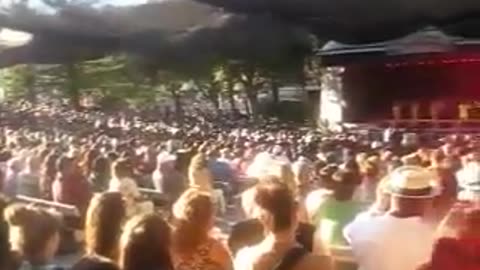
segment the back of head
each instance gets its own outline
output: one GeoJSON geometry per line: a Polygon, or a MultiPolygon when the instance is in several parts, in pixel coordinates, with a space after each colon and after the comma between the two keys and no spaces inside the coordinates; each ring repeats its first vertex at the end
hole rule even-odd
{"type": "Polygon", "coordinates": [[[193,156],[193,157],[190,162],[189,169],[190,172],[193,171],[202,169],[206,167],[207,167],[207,159],[205,154],[200,153],[193,156]]]}
{"type": "Polygon", "coordinates": [[[46,254],[45,251],[47,249],[49,242],[60,232],[60,222],[53,214],[44,210],[15,204],[6,208],[4,215],[10,229],[10,241],[13,250],[19,252],[22,257],[33,264],[43,264],[49,259],[44,256],[52,256],[55,254],[46,254]]]}
{"type": "Polygon", "coordinates": [[[119,265],[122,270],[156,269],[169,270],[173,270],[172,262],[169,254],[170,242],[170,230],[169,226],[160,215],[153,214],[137,216],[128,221],[124,229],[120,242],[120,254],[119,265]]]}
{"type": "Polygon", "coordinates": [[[175,226],[173,234],[173,250],[180,253],[187,253],[195,250],[198,246],[208,239],[208,233],[213,223],[213,219],[215,211],[212,199],[210,194],[194,189],[189,189],[182,194],[173,207],[173,215],[175,219],[175,226]]]}
{"type": "Polygon", "coordinates": [[[61,156],[57,161],[57,165],[56,166],[57,172],[61,173],[62,174],[68,173],[73,165],[73,159],[65,156],[61,156]]]}
{"type": "Polygon", "coordinates": [[[118,251],[117,252],[118,241],[120,237],[122,226],[126,211],[122,196],[120,193],[112,192],[107,192],[105,193],[98,194],[91,200],[86,214],[85,229],[85,237],[86,251],[88,254],[92,254],[98,255],[112,259],[116,259],[118,251]]]}
{"type": "Polygon", "coordinates": [[[3,217],[4,209],[8,206],[9,202],[9,201],[6,197],[0,196],[0,251],[0,269],[4,269],[1,267],[6,267],[7,265],[11,263],[10,250],[10,246],[8,236],[8,226],[4,220],[3,217]]]}
{"type": "Polygon", "coordinates": [[[356,188],[361,182],[358,174],[352,171],[345,169],[340,169],[332,175],[333,184],[334,188],[334,195],[337,200],[351,200],[354,194],[356,188]]]}
{"type": "Polygon", "coordinates": [[[288,230],[295,226],[297,208],[293,193],[286,184],[275,181],[265,181],[255,186],[255,195],[254,200],[260,211],[260,218],[266,230],[275,233],[288,230]]]}
{"type": "Polygon", "coordinates": [[[132,171],[132,169],[130,160],[125,158],[121,158],[113,163],[112,166],[112,176],[118,179],[120,179],[126,177],[131,177],[132,171]]]}

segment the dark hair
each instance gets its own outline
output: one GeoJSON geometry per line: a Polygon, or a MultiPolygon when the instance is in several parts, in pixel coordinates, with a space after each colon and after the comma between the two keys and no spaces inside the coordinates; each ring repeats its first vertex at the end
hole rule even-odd
{"type": "Polygon", "coordinates": [[[293,214],[296,209],[296,203],[292,192],[287,185],[277,181],[267,181],[257,185],[255,188],[255,195],[254,200],[257,205],[271,215],[273,220],[273,232],[279,232],[290,228],[293,224],[293,214]]]}
{"type": "Polygon", "coordinates": [[[112,259],[117,259],[118,251],[117,249],[122,227],[122,223],[125,217],[126,211],[122,196],[120,193],[112,192],[106,192],[94,196],[90,203],[86,214],[85,229],[85,236],[86,252],[89,254],[95,254],[112,259]]]}
{"type": "Polygon", "coordinates": [[[18,236],[12,244],[14,249],[19,252],[22,257],[34,265],[45,263],[45,259],[42,254],[49,240],[57,234],[60,230],[60,221],[52,214],[42,209],[15,204],[6,207],[4,214],[6,220],[10,228],[14,227],[18,229],[18,236]]]}
{"type": "Polygon", "coordinates": [[[109,161],[108,159],[103,156],[99,156],[93,161],[92,168],[92,172],[94,172],[100,174],[107,174],[110,172],[109,161]]]}
{"type": "Polygon", "coordinates": [[[56,166],[57,172],[62,173],[73,164],[74,160],[71,158],[65,156],[61,156],[57,161],[56,166]]]}
{"type": "Polygon", "coordinates": [[[136,216],[128,221],[121,237],[120,246],[120,252],[119,265],[122,270],[159,269],[166,270],[173,270],[173,266],[169,251],[170,243],[170,227],[161,216],[154,214],[136,216]]]}
{"type": "Polygon", "coordinates": [[[111,170],[112,176],[119,178],[131,176],[132,170],[131,161],[128,159],[123,158],[116,161],[112,164],[112,172],[111,170]]]}
{"type": "Polygon", "coordinates": [[[51,187],[52,183],[55,179],[57,173],[57,169],[56,162],[57,164],[58,155],[53,152],[53,151],[47,155],[42,165],[42,169],[40,183],[40,189],[43,196],[50,197],[51,195],[51,187]]]}

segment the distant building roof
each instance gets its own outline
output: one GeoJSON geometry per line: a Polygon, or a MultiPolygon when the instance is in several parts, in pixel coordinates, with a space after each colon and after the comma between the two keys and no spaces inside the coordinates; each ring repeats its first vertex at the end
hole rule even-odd
{"type": "Polygon", "coordinates": [[[402,56],[417,54],[437,54],[454,52],[461,48],[480,48],[480,39],[467,39],[456,36],[451,36],[434,27],[428,27],[398,39],[391,40],[383,42],[358,45],[345,44],[334,41],[329,41],[319,50],[318,55],[322,57],[322,62],[324,65],[347,64],[360,60],[371,59],[371,57],[402,56]]]}

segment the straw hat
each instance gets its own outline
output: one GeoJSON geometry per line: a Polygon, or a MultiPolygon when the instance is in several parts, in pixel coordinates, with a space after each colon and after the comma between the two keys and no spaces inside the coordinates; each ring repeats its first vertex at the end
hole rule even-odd
{"type": "Polygon", "coordinates": [[[476,162],[470,162],[461,170],[457,173],[458,182],[460,187],[465,190],[475,192],[480,192],[480,164],[476,162]]]}
{"type": "Polygon", "coordinates": [[[440,187],[436,183],[436,175],[423,167],[417,166],[401,166],[393,171],[388,177],[388,180],[385,187],[387,192],[394,196],[398,197],[418,199],[427,198],[432,198],[440,195],[441,191],[440,187]]]}

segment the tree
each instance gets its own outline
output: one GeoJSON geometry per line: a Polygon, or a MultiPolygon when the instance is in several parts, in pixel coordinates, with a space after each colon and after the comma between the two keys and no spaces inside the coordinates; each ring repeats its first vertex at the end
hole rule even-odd
{"type": "Polygon", "coordinates": [[[4,89],[7,99],[26,99],[35,104],[37,97],[36,98],[35,81],[35,70],[33,66],[29,65],[20,65],[10,68],[6,69],[2,71],[1,82],[1,87],[4,89]]]}
{"type": "Polygon", "coordinates": [[[177,121],[181,123],[183,119],[184,114],[183,105],[181,100],[184,94],[189,91],[193,88],[188,78],[180,74],[162,70],[160,71],[156,71],[151,78],[151,84],[153,89],[155,89],[164,95],[172,99],[174,103],[175,114],[177,121]]]}
{"type": "Polygon", "coordinates": [[[198,79],[194,79],[193,81],[195,85],[196,89],[197,89],[201,92],[202,96],[206,98],[211,104],[215,111],[220,112],[220,104],[219,99],[222,91],[221,80],[221,70],[218,69],[213,71],[211,75],[206,78],[198,79]]]}

